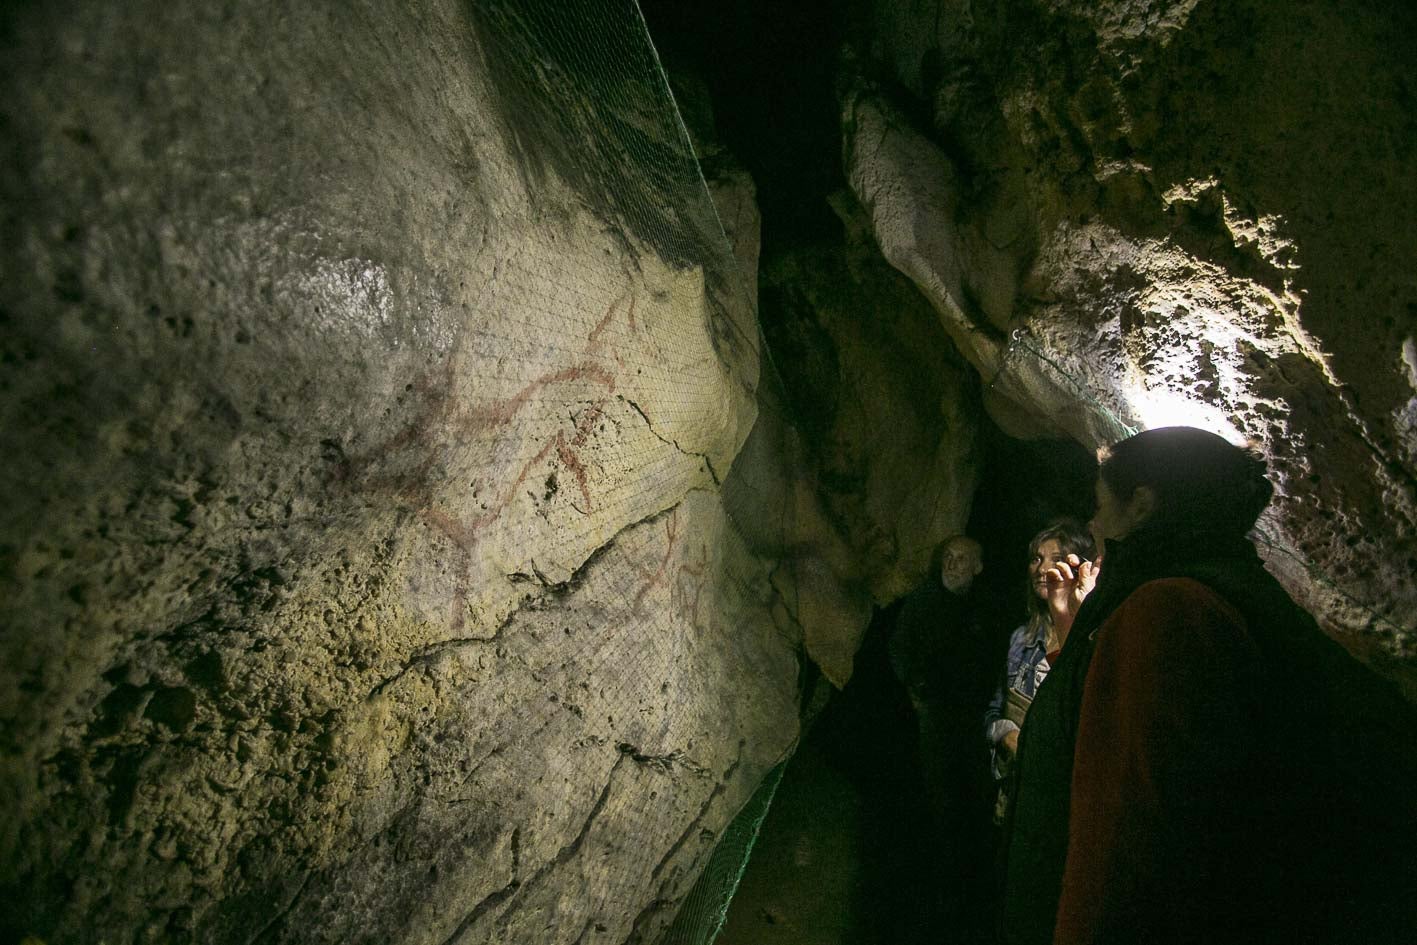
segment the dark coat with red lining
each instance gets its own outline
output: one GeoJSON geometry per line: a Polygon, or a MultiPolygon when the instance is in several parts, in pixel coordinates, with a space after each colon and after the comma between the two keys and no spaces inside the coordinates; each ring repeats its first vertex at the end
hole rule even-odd
{"type": "Polygon", "coordinates": [[[1263,568],[1249,541],[1188,540],[1174,530],[1150,529],[1108,547],[1098,587],[1082,606],[1066,646],[1031,707],[1019,748],[1017,796],[1007,834],[1003,935],[1006,943],[1265,943],[1410,941],[1417,907],[1411,886],[1417,879],[1417,809],[1408,796],[1417,786],[1413,707],[1326,637],[1263,568]]]}

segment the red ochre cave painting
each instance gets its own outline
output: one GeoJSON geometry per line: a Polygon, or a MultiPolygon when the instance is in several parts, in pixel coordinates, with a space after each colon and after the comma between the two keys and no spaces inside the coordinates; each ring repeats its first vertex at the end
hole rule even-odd
{"type": "Polygon", "coordinates": [[[706,542],[699,542],[697,562],[689,563],[681,553],[676,567],[673,563],[680,537],[679,508],[674,508],[665,520],[665,546],[663,555],[654,571],[634,561],[630,564],[643,580],[631,602],[633,611],[640,614],[645,598],[658,587],[667,586],[676,612],[687,614],[690,621],[696,628],[700,626],[700,603],[708,575],[708,548],[706,542]]]}
{"type": "Polygon", "coordinates": [[[463,628],[474,555],[481,532],[504,515],[535,471],[549,463],[552,471],[568,474],[580,499],[570,503],[580,514],[589,514],[595,506],[589,474],[582,455],[617,388],[617,377],[606,362],[623,372],[626,363],[605,332],[621,314],[633,334],[639,333],[634,292],[628,292],[612,302],[587,335],[585,345],[573,363],[537,376],[509,397],[471,404],[457,403],[454,396],[462,339],[439,371],[420,377],[411,385],[426,406],[409,424],[363,459],[344,464],[343,474],[364,488],[396,494],[425,503],[419,512],[424,521],[452,542],[456,559],[452,611],[453,629],[463,628]],[[574,383],[597,389],[589,399],[580,391],[576,400],[584,407],[571,416],[572,429],[556,429],[504,485],[492,484],[490,497],[479,498],[488,483],[476,478],[471,485],[474,514],[465,517],[432,506],[431,482],[447,446],[463,438],[505,429],[547,388],[574,383]],[[366,476],[370,467],[408,453],[416,455],[413,464],[397,472],[366,476]]]}
{"type": "Polygon", "coordinates": [[[665,520],[666,544],[664,554],[655,571],[651,573],[637,562],[632,562],[632,567],[644,578],[644,582],[635,595],[632,602],[633,609],[638,612],[645,597],[656,587],[664,583],[675,548],[678,536],[678,510],[676,507],[665,520]]]}
{"type": "Polygon", "coordinates": [[[707,582],[708,547],[706,542],[700,542],[697,562],[692,564],[681,562],[675,585],[679,598],[678,603],[688,612],[690,621],[693,626],[701,628],[700,617],[700,609],[702,594],[707,582]]]}
{"type": "Polygon", "coordinates": [[[595,360],[607,353],[622,370],[625,362],[613,347],[606,353],[607,344],[602,335],[622,308],[633,331],[636,324],[634,316],[635,298],[630,293],[613,302],[588,335],[579,360],[572,365],[540,375],[511,396],[456,411],[449,421],[450,433],[470,434],[505,428],[542,390],[555,385],[586,382],[603,388],[603,393],[586,402],[588,406],[575,416],[571,435],[561,428],[529,459],[523,463],[512,480],[481,513],[461,522],[458,528],[444,531],[456,541],[471,538],[506,511],[531,473],[554,453],[557,461],[574,477],[584,505],[579,511],[587,515],[593,507],[587,472],[579,452],[586,444],[617,386],[617,377],[595,360]]]}

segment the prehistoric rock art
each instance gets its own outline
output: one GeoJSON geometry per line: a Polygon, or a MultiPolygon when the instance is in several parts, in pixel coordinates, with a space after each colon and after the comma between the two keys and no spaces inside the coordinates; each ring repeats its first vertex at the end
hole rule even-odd
{"type": "MultiPolygon", "coordinates": [[[[672,914],[721,829],[795,738],[799,640],[775,624],[771,567],[744,543],[718,492],[756,418],[757,342],[750,294],[657,242],[526,138],[548,126],[496,58],[495,5],[422,4],[416,9],[373,3],[204,10],[159,5],[30,7],[4,13],[3,314],[3,657],[0,662],[2,936],[62,941],[267,942],[651,941],[672,914]]],[[[737,205],[735,237],[756,252],[756,217],[740,183],[717,188],[737,205]]]]}
{"type": "MultiPolygon", "coordinates": [[[[781,598],[775,614],[787,633],[803,638],[806,653],[838,687],[851,677],[854,655],[875,605],[888,604],[922,579],[935,545],[964,526],[973,493],[976,398],[972,377],[936,324],[929,306],[911,284],[882,261],[857,201],[843,190],[830,198],[845,237],[786,250],[763,264],[766,347],[758,424],[735,462],[730,502],[760,555],[780,562],[772,577],[781,598]]],[[[675,74],[675,93],[706,173],[720,219],[732,239],[741,270],[758,269],[758,246],[735,235],[746,212],[756,230],[756,209],[748,176],[717,141],[707,89],[690,75],[675,74]]]]}
{"type": "Polygon", "coordinates": [[[648,106],[663,91],[652,55],[575,4],[431,1],[411,7],[364,2],[201,10],[159,4],[23,6],[0,13],[0,243],[7,249],[0,289],[0,598],[0,936],[62,942],[651,942],[666,925],[728,821],[796,738],[802,649],[840,686],[869,613],[913,583],[932,544],[967,518],[975,397],[1008,432],[1106,443],[1127,426],[1196,421],[1261,443],[1280,478],[1269,563],[1347,646],[1417,693],[1410,660],[1417,591],[1417,348],[1410,266],[1417,236],[1400,212],[1413,202],[1409,10],[1270,2],[1006,0],[1000,4],[873,5],[861,73],[883,65],[919,100],[906,110],[861,80],[845,94],[844,254],[803,247],[766,261],[776,365],[764,356],[755,318],[758,219],[752,183],[690,114],[714,210],[672,119],[648,106]],[[535,22],[548,15],[598,59],[557,60],[535,22]],[[978,395],[944,338],[980,375],[978,395]]]}
{"type": "Polygon", "coordinates": [[[1093,446],[1115,439],[1127,427],[1193,423],[1258,442],[1278,476],[1279,494],[1264,525],[1270,565],[1348,648],[1417,693],[1411,662],[1417,592],[1417,480],[1411,433],[1413,288],[1407,273],[1417,237],[1397,211],[1417,197],[1413,176],[1403,172],[1414,145],[1407,74],[1414,13],[1392,5],[1350,13],[1320,4],[1155,2],[1079,3],[1015,0],[981,11],[966,3],[946,3],[925,14],[902,5],[876,4],[870,49],[933,111],[934,127],[917,129],[877,92],[860,83],[844,99],[845,157],[852,188],[867,209],[882,252],[934,303],[942,324],[985,381],[984,403],[1001,426],[1021,435],[1065,434],[1093,446]]]}

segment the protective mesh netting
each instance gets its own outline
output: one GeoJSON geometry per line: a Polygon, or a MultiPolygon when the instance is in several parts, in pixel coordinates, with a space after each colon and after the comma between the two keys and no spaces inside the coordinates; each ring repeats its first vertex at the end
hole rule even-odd
{"type": "MultiPolygon", "coordinates": [[[[664,265],[674,272],[702,274],[707,338],[721,363],[751,366],[738,377],[756,402],[758,421],[792,427],[781,409],[780,386],[757,326],[755,273],[741,269],[635,0],[496,0],[474,5],[480,45],[505,107],[516,115],[507,125],[520,160],[534,174],[567,182],[608,226],[607,238],[642,266],[664,265]]],[[[701,872],[658,941],[676,945],[700,945],[716,938],[786,763],[785,757],[766,776],[699,865],[701,872]]],[[[613,278],[593,265],[575,268],[564,258],[553,270],[541,259],[525,269],[513,258],[488,278],[490,306],[514,294],[535,303],[516,307],[547,312],[546,341],[567,332],[556,320],[585,323],[571,333],[595,337],[607,310],[624,315],[613,278]]],[[[783,534],[788,508],[775,508],[758,476],[775,479],[778,473],[749,462],[735,462],[731,469],[713,469],[734,541],[755,549],[783,534]],[[765,530],[764,511],[778,520],[765,530]]],[[[653,488],[652,475],[635,457],[625,457],[623,476],[601,484],[601,510],[609,498],[653,488]]],[[[668,396],[666,405],[651,410],[662,440],[703,417],[668,396]]],[[[688,391],[681,403],[711,382],[707,378],[684,375],[675,379],[688,391]]],[[[555,227],[565,208],[547,203],[548,228],[555,227]]],[[[639,897],[649,901],[656,892],[647,888],[639,897]]],[[[733,583],[735,576],[719,573],[719,581],[733,583]]]]}
{"type": "MultiPolygon", "coordinates": [[[[493,0],[473,5],[483,52],[503,98],[516,110],[516,121],[508,128],[525,166],[565,181],[592,206],[629,257],[644,258],[646,249],[671,271],[699,273],[702,278],[707,336],[722,363],[753,365],[738,378],[755,398],[759,418],[787,431],[794,428],[769,351],[757,326],[755,272],[745,270],[738,261],[635,0],[493,0]]],[[[783,770],[785,758],[772,768],[700,866],[699,878],[658,941],[673,945],[710,943],[718,933],[783,770]]],[[[553,314],[544,327],[547,338],[558,334],[557,319],[571,318],[594,339],[617,304],[617,290],[595,266],[519,270],[514,259],[490,277],[500,293],[521,292],[553,314]]],[[[772,533],[782,536],[790,509],[773,503],[767,481],[782,474],[753,462],[735,462],[730,469],[714,469],[731,529],[745,546],[762,548],[765,517],[780,517],[772,533]]],[[[1005,358],[1033,359],[1033,367],[1076,389],[1080,405],[1097,416],[1095,427],[1117,440],[1136,431],[1079,379],[1017,333],[1005,358]]],[[[637,467],[632,456],[606,485],[602,505],[643,489],[655,473],[637,467]]],[[[658,420],[661,439],[693,421],[692,410],[671,405],[658,420]]],[[[703,379],[685,376],[681,381],[690,389],[703,379]]],[[[544,584],[559,577],[534,574],[544,584]]],[[[514,347],[517,338],[498,339],[514,347]]],[[[563,208],[547,207],[552,217],[563,208]]]]}

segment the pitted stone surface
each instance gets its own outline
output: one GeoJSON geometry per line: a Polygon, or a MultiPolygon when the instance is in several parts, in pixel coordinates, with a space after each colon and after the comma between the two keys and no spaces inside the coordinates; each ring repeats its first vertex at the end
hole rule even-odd
{"type": "Polygon", "coordinates": [[[1400,212],[1417,198],[1417,181],[1404,171],[1417,151],[1406,68],[1414,32],[1413,10],[1392,5],[1348,11],[1317,3],[1013,2],[981,11],[950,2],[933,11],[877,3],[870,51],[933,110],[933,128],[918,128],[869,87],[858,87],[845,101],[847,172],[884,254],[932,300],[944,327],[985,379],[985,405],[1004,428],[1020,435],[1068,435],[1093,446],[1118,439],[1125,427],[1193,423],[1256,442],[1271,460],[1280,495],[1262,523],[1270,565],[1346,646],[1417,694],[1412,665],[1417,584],[1417,470],[1413,462],[1411,341],[1417,298],[1408,273],[1417,239],[1400,212]],[[1008,240],[991,238],[1002,220],[1027,223],[1008,240]],[[1006,298],[1017,292],[1005,321],[990,298],[1006,298]],[[1003,254],[1005,265],[975,253],[981,244],[1003,254]]]}
{"type": "MultiPolygon", "coordinates": [[[[6,600],[0,664],[0,890],[7,903],[0,934],[56,942],[647,941],[671,916],[716,835],[796,735],[797,640],[776,628],[770,572],[724,515],[717,490],[754,423],[757,356],[750,292],[731,293],[632,235],[548,162],[529,162],[488,52],[492,38],[456,3],[181,8],[163,4],[32,6],[3,13],[3,359],[1,363],[0,594],[6,600]]],[[[747,262],[757,229],[741,185],[727,185],[747,262]]]]}

